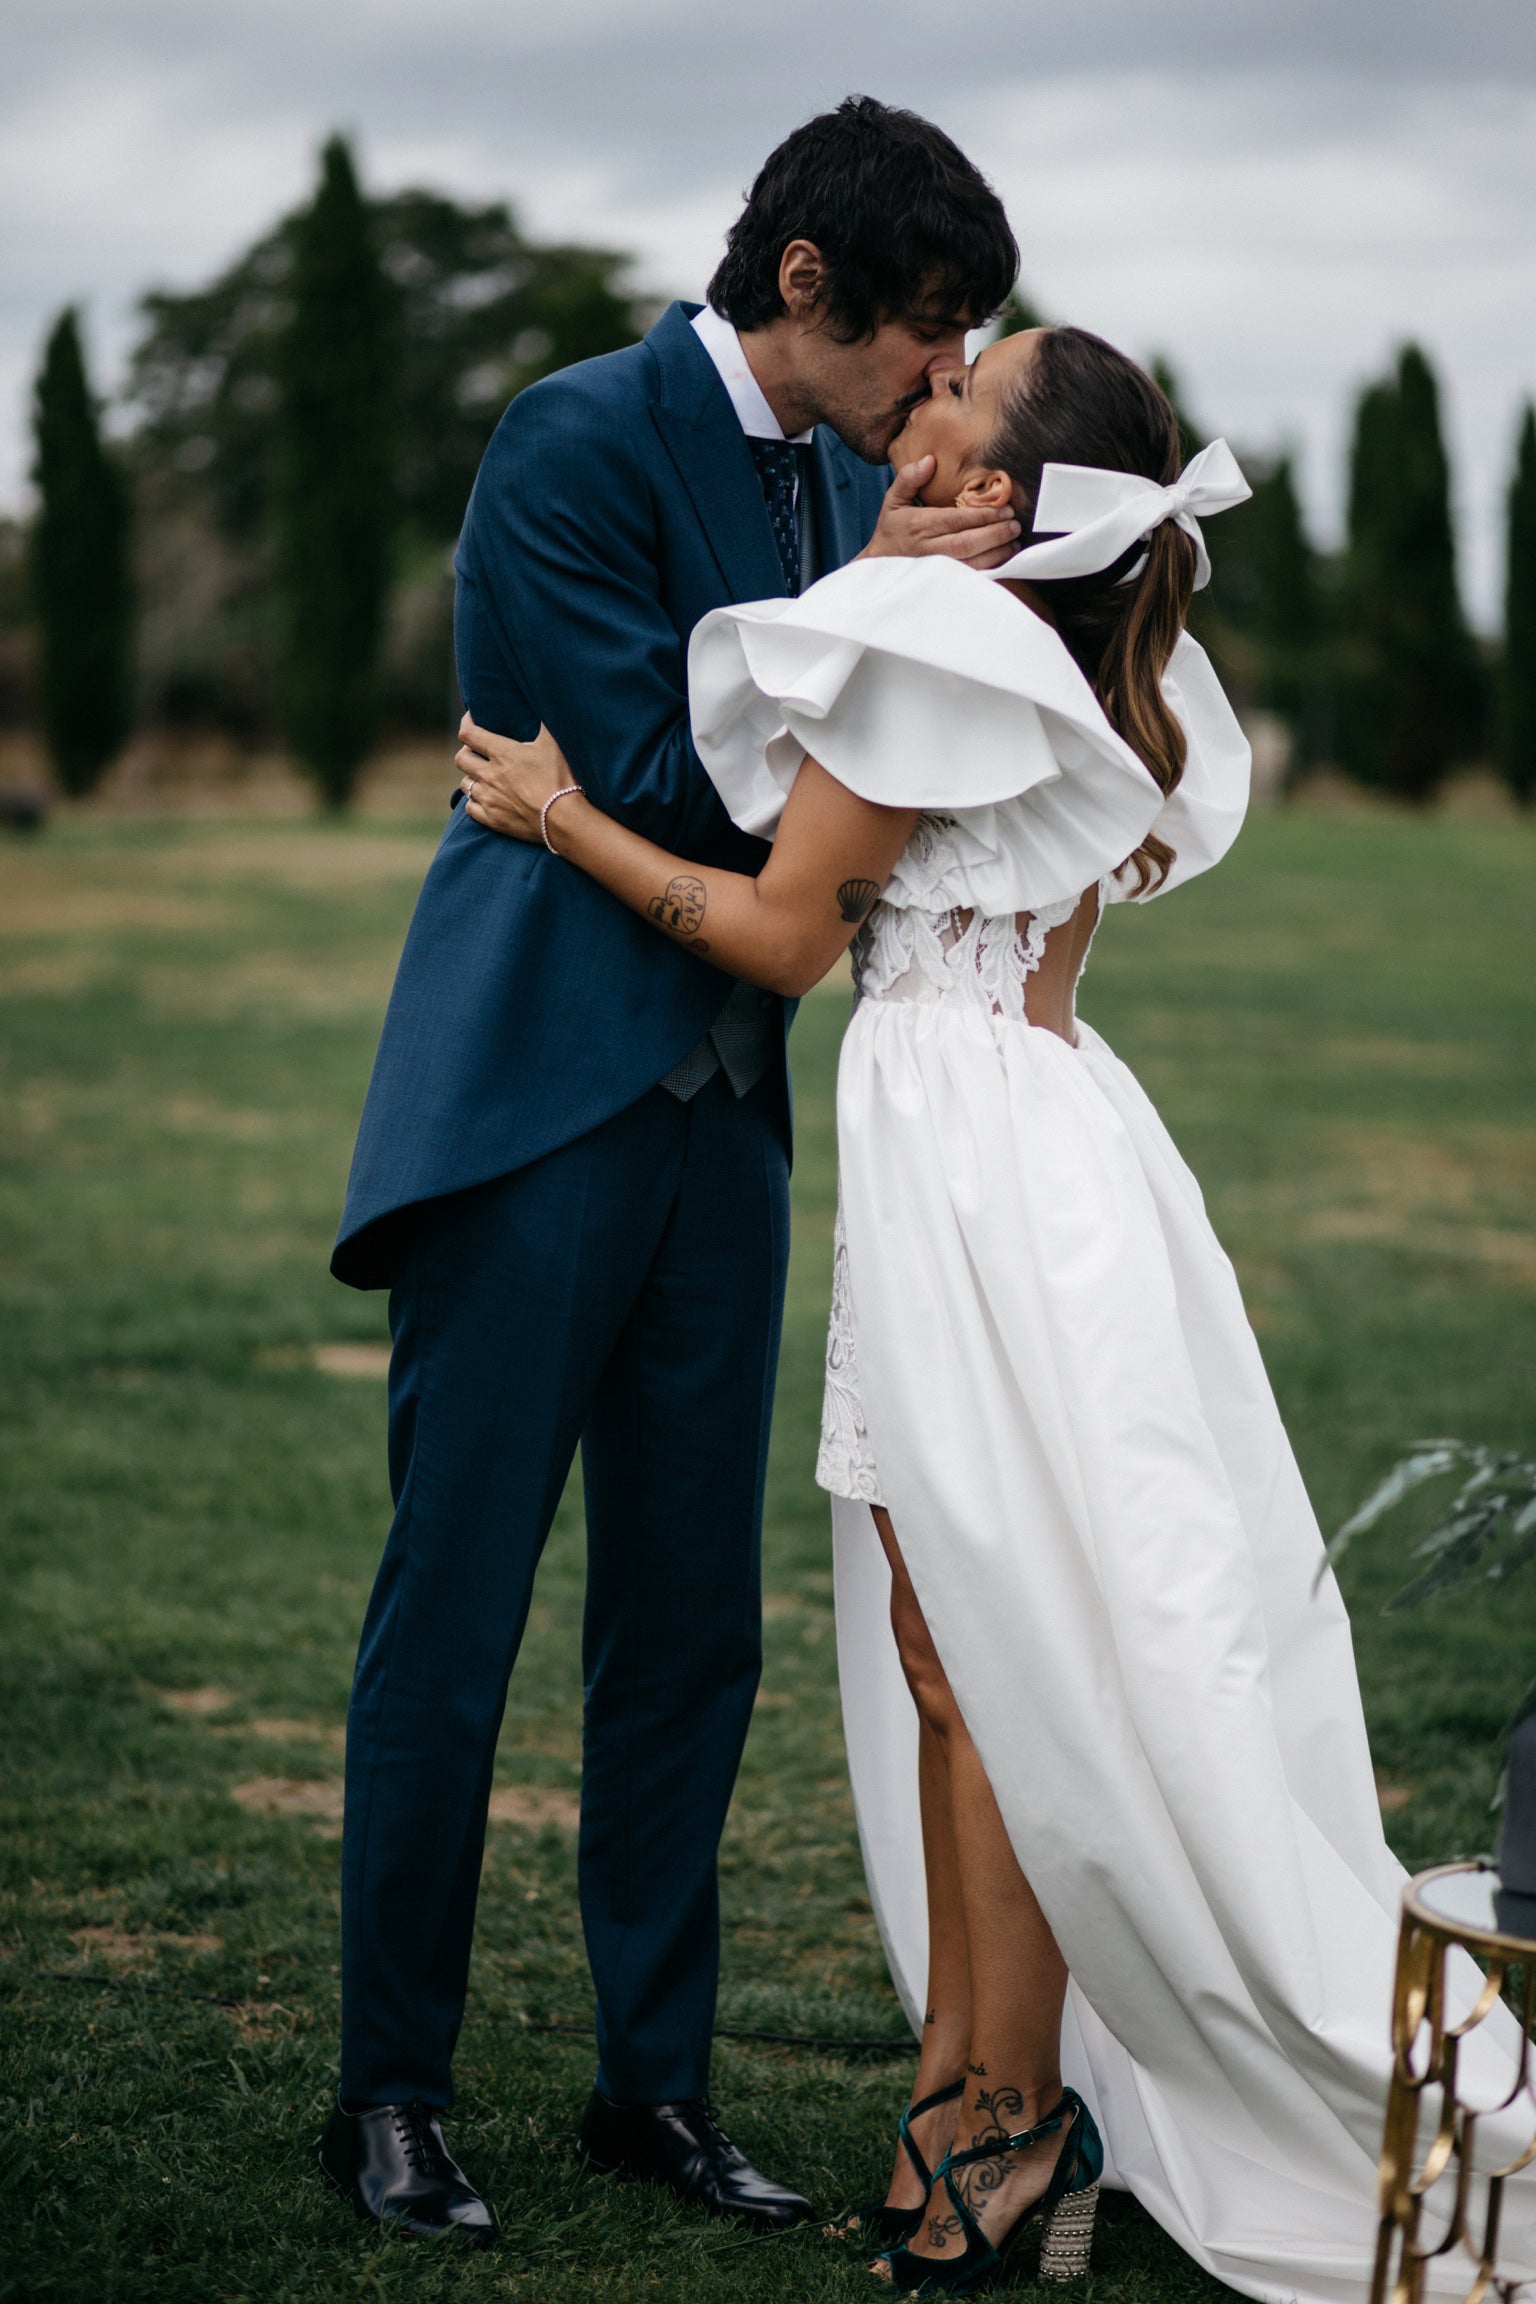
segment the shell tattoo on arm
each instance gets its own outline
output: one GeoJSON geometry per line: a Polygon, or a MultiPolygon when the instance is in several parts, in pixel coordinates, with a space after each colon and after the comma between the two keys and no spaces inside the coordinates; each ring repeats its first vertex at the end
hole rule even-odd
{"type": "Polygon", "coordinates": [[[879,888],[875,881],[865,878],[852,878],[841,883],[836,892],[840,916],[843,921],[855,925],[864,919],[878,898],[879,888]]]}
{"type": "Polygon", "coordinates": [[[683,937],[694,937],[702,926],[707,906],[707,889],[702,881],[690,875],[679,875],[670,880],[663,892],[651,899],[647,908],[649,917],[664,929],[683,937]]]}

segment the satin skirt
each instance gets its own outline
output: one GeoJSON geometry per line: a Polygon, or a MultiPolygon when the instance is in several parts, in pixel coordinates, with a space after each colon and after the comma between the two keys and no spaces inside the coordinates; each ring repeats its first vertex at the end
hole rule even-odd
{"type": "MultiPolygon", "coordinates": [[[[1347,1618],[1226,1257],[1211,1230],[1198,1188],[1133,1076],[1086,1025],[1077,1045],[957,999],[862,1002],[845,1039],[838,1086],[840,1177],[860,1389],[879,1480],[924,1614],[1017,1851],[1071,1970],[1064,2066],[1099,2118],[1117,2181],[1208,2271],[1253,2297],[1359,2303],[1372,2269],[1401,1870],[1383,1839],[1347,1618]]],[[[894,1980],[914,2026],[924,2003],[926,1932],[916,1785],[916,1723],[888,1623],[889,1578],[867,1505],[835,1499],[838,1642],[847,1742],[867,1879],[894,1980]]],[[[1514,2019],[1474,2036],[1463,2074],[1493,2102],[1509,2087],[1514,2019]]],[[[1505,2246],[1536,2264],[1536,2187],[1525,2177],[1505,2191],[1505,2246]]],[[[1459,2255],[1433,2274],[1436,2293],[1464,2294],[1472,2267],[1459,2255]]],[[[1462,1959],[1452,1988],[1471,2004],[1477,1972],[1462,1959]]]]}

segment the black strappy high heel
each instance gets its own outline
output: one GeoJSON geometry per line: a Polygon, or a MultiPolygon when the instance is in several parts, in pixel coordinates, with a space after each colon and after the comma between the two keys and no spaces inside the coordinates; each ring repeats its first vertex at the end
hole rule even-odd
{"type": "Polygon", "coordinates": [[[916,2230],[925,2211],[927,2197],[936,2178],[911,2134],[911,2123],[932,2110],[958,2100],[964,2094],[964,2078],[909,2105],[902,2112],[898,2127],[898,2143],[906,2154],[924,2197],[914,2209],[890,2207],[884,2200],[868,2202],[852,2210],[836,2229],[837,2237],[865,2245],[874,2257],[906,2241],[916,2230]]]}
{"type": "Polygon", "coordinates": [[[1088,2271],[1104,2152],[1096,2125],[1081,2098],[1069,2087],[1045,2119],[1029,2130],[947,2155],[935,2176],[966,2239],[965,2253],[954,2261],[914,2255],[903,2242],[883,2251],[895,2289],[902,2292],[940,2291],[971,2294],[1000,2272],[1024,2230],[1038,2220],[1044,2220],[1039,2277],[1056,2283],[1075,2279],[1088,2271]],[[984,2235],[951,2177],[951,2171],[1027,2148],[1065,2128],[1066,2134],[1049,2183],[1041,2197],[1028,2205],[995,2244],[984,2235]]]}

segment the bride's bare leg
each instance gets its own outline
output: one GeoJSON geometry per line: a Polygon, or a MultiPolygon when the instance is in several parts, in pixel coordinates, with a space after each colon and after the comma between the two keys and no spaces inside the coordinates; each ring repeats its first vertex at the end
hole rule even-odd
{"type": "MultiPolygon", "coordinates": [[[[948,2086],[964,2073],[971,2031],[971,1996],[957,1844],[951,1802],[948,1758],[940,1737],[926,1720],[919,1721],[919,1793],[923,1832],[929,1947],[924,2028],[913,2097],[920,2098],[948,2086]]],[[[947,2110],[943,2116],[945,2148],[953,2114],[947,2110]]]]}
{"type": "MultiPolygon", "coordinates": [[[[1061,2093],[1060,2036],[1067,1972],[1054,1938],[1013,1852],[997,1804],[921,1614],[888,1514],[878,1509],[874,1515],[892,1570],[892,1622],[922,1724],[923,1748],[938,1779],[930,1798],[941,1836],[931,1853],[927,1845],[929,1804],[923,1809],[933,1944],[932,1959],[955,2008],[962,2004],[953,1982],[960,1964],[953,1942],[938,1942],[956,1932],[969,1982],[969,2037],[965,2048],[966,2086],[954,2132],[960,2145],[977,2144],[1031,2127],[1051,2109],[1061,2093]],[[935,1871],[940,1875],[939,1909],[934,1906],[935,1871]]],[[[1060,2145],[1053,2137],[1027,2153],[979,2162],[956,2179],[983,2230],[1002,2231],[1046,2185],[1060,2145]]],[[[942,2192],[910,2246],[918,2254],[957,2255],[965,2240],[942,2192]]],[[[934,2087],[957,2072],[952,2054],[946,2069],[933,2059],[934,2087]]],[[[915,2095],[923,2093],[927,2037],[915,2095]]]]}
{"type": "MultiPolygon", "coordinates": [[[[965,2074],[971,2030],[970,1981],[956,1842],[950,1802],[948,1761],[940,1738],[926,1719],[920,1719],[919,1779],[929,1932],[927,1995],[919,2061],[908,2101],[914,2104],[951,2086],[965,2074]]],[[[953,2139],[956,2105],[940,2104],[910,2123],[913,2140],[930,2168],[936,2168],[953,2139]]],[[[909,2210],[921,2206],[926,2194],[905,2151],[898,2144],[886,2200],[890,2206],[909,2210]]]]}

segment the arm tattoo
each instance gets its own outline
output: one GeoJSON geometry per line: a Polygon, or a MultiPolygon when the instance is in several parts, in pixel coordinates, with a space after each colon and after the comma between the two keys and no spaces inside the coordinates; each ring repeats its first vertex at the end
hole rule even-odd
{"type": "Polygon", "coordinates": [[[662,893],[652,898],[647,908],[649,917],[660,926],[680,936],[693,937],[702,926],[707,906],[707,891],[703,881],[688,875],[680,875],[673,878],[662,893]]]}
{"type": "Polygon", "coordinates": [[[864,919],[878,898],[879,888],[875,881],[865,878],[853,878],[840,883],[836,893],[841,918],[845,923],[856,924],[864,919]]]}

